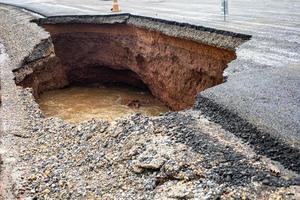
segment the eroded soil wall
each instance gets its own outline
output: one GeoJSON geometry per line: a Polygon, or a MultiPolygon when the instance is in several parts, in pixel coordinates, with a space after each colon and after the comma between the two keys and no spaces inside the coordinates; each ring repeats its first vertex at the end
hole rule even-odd
{"type": "Polygon", "coordinates": [[[235,51],[223,49],[193,41],[175,37],[168,36],[157,31],[153,31],[127,24],[104,24],[100,25],[90,24],[47,24],[42,26],[50,32],[54,47],[54,51],[52,56],[28,65],[40,65],[40,67],[30,67],[43,70],[41,73],[35,72],[24,79],[19,81],[21,85],[32,86],[36,95],[46,89],[59,88],[71,84],[82,84],[116,82],[124,83],[139,87],[148,87],[154,96],[158,98],[169,106],[174,110],[180,110],[192,106],[194,102],[195,96],[198,92],[223,82],[223,72],[229,62],[236,58],[235,51]]]}

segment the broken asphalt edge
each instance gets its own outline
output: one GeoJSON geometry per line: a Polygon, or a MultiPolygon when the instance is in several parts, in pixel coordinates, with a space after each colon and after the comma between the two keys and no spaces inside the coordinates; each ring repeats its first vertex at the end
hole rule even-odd
{"type": "Polygon", "coordinates": [[[74,15],[54,16],[43,18],[31,20],[41,26],[45,24],[49,25],[54,24],[120,24],[126,24],[133,25],[137,27],[145,28],[152,31],[157,31],[172,37],[176,37],[203,43],[209,45],[223,49],[234,50],[239,46],[245,42],[251,39],[251,35],[244,34],[221,30],[200,26],[192,25],[188,23],[183,23],[161,19],[149,17],[134,15],[127,13],[121,14],[99,15],[74,15]]]}
{"type": "Polygon", "coordinates": [[[239,115],[239,114],[223,105],[218,103],[213,99],[207,97],[201,93],[199,93],[196,98],[196,100],[193,109],[198,110],[212,121],[222,126],[222,128],[232,133],[243,140],[243,142],[248,143],[258,154],[267,156],[268,157],[275,161],[277,161],[287,168],[300,173],[300,149],[293,145],[289,142],[284,141],[281,137],[271,134],[271,130],[267,130],[267,128],[258,127],[256,124],[250,122],[239,115]]]}

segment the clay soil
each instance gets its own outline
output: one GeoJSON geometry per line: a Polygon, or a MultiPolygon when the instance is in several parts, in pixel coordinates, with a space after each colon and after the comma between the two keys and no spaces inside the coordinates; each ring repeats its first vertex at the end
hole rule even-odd
{"type": "Polygon", "coordinates": [[[223,72],[229,62],[236,58],[235,52],[199,43],[194,41],[168,36],[158,32],[136,27],[132,25],[124,24],[103,25],[81,24],[48,24],[43,26],[46,30],[50,32],[54,48],[49,50],[50,54],[46,57],[25,65],[22,69],[29,69],[30,73],[23,74],[21,80],[19,77],[19,84],[28,87],[32,87],[36,97],[43,91],[56,88],[61,88],[70,85],[80,85],[100,83],[122,83],[131,85],[136,87],[149,88],[152,94],[174,110],[181,110],[192,106],[197,93],[215,85],[219,84],[223,82],[223,72]]]}

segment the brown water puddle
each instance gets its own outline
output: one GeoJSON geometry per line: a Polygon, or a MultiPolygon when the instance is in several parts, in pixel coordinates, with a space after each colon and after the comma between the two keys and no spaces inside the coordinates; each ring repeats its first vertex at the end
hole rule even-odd
{"type": "Polygon", "coordinates": [[[41,109],[46,117],[59,117],[65,120],[73,123],[77,123],[95,118],[99,118],[111,121],[121,117],[139,112],[146,115],[154,116],[169,111],[168,107],[158,100],[153,97],[150,93],[138,89],[127,87],[114,86],[106,87],[72,87],[44,92],[38,100],[41,109]]]}

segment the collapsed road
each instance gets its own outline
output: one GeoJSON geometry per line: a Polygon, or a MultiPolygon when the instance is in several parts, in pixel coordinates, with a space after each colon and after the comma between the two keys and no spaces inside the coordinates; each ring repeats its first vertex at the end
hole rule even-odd
{"type": "MultiPolygon", "coordinates": [[[[293,145],[256,126],[235,113],[208,100],[200,94],[194,103],[190,99],[180,102],[182,98],[191,96],[206,88],[222,83],[222,72],[230,61],[235,58],[231,51],[251,38],[246,35],[177,23],[125,14],[115,18],[110,16],[90,17],[56,17],[40,19],[36,15],[8,6],[1,6],[1,55],[0,59],[1,73],[2,104],[1,115],[2,124],[1,137],[1,158],[3,162],[1,169],[1,194],[4,199],[28,198],[37,199],[187,199],[256,199],[298,199],[300,190],[299,165],[299,147],[296,140],[293,145]],[[168,112],[157,117],[149,117],[137,114],[112,122],[101,120],[91,120],[77,125],[71,124],[57,118],[45,118],[35,100],[43,90],[63,87],[75,81],[93,81],[95,73],[104,74],[104,70],[95,71],[100,61],[114,69],[123,70],[135,81],[131,84],[144,83],[154,95],[175,110],[181,110],[194,105],[192,109],[175,112],[168,112]],[[206,75],[214,71],[205,70],[205,63],[218,62],[212,61],[201,62],[185,56],[185,62],[198,63],[194,66],[204,66],[201,70],[202,74],[198,75],[207,85],[194,91],[187,91],[188,96],[177,96],[179,91],[190,88],[179,88],[173,92],[174,84],[163,86],[170,89],[164,92],[149,75],[145,69],[151,68],[151,62],[147,62],[149,50],[143,51],[145,41],[132,40],[131,36],[151,34],[144,38],[152,37],[179,49],[190,48],[201,55],[205,52],[222,55],[217,73],[206,75]],[[105,55],[117,46],[113,43],[105,43],[105,39],[115,41],[105,34],[111,35],[114,29],[121,33],[116,36],[127,49],[118,51],[125,52],[126,63],[117,56],[115,64],[105,55]],[[163,35],[133,28],[127,28],[124,23],[136,23],[143,24],[153,24],[152,31],[158,26],[163,35]],[[174,38],[167,38],[174,33],[176,27],[183,27],[188,33],[180,31],[187,39],[193,39],[193,44],[177,47],[182,34],[174,38]],[[103,52],[95,47],[98,53],[83,50],[92,45],[91,37],[104,43],[108,52],[103,52]],[[210,43],[199,37],[197,41],[207,42],[199,45],[206,51],[198,50],[192,33],[196,36],[213,34],[210,43]],[[86,59],[72,63],[72,56],[79,48],[86,59]],[[140,48],[138,52],[129,52],[131,43],[140,48]],[[97,25],[106,24],[98,31],[90,24],[97,25]],[[43,26],[46,30],[29,21],[32,20],[43,26]],[[118,25],[110,30],[107,24],[118,25]],[[72,72],[72,65],[77,69],[72,72]],[[146,68],[139,70],[140,65],[146,68]],[[78,34],[75,38],[74,32],[78,34]]],[[[169,66],[179,65],[174,71],[180,69],[180,62],[172,59],[180,54],[185,55],[182,49],[179,54],[176,48],[164,47],[170,49],[169,54],[162,56],[170,62],[169,66]]],[[[116,71],[110,72],[111,77],[121,78],[116,71]]],[[[170,83],[177,82],[169,76],[170,83]]],[[[203,57],[214,58],[210,54],[203,57]]],[[[128,79],[122,80],[128,84],[128,79]]]]}

